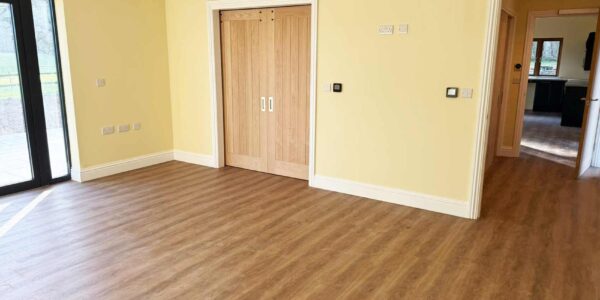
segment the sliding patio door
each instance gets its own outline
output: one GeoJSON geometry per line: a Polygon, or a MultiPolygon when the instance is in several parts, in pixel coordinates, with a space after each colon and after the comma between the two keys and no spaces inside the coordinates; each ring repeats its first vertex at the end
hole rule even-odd
{"type": "Polygon", "coordinates": [[[68,152],[63,100],[53,8],[51,0],[0,0],[0,195],[11,193],[70,179],[68,152]]]}

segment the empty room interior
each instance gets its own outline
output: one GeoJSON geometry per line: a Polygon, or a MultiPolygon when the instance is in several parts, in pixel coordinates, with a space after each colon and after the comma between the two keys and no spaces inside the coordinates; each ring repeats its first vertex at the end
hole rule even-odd
{"type": "Polygon", "coordinates": [[[600,2],[596,0],[384,0],[362,1],[321,0],[0,0],[0,299],[600,299],[600,115],[600,2]]]}
{"type": "Polygon", "coordinates": [[[527,153],[575,167],[578,152],[588,86],[597,20],[597,15],[576,15],[541,18],[536,19],[532,49],[532,60],[530,65],[523,133],[521,144],[523,148],[527,153]]]}

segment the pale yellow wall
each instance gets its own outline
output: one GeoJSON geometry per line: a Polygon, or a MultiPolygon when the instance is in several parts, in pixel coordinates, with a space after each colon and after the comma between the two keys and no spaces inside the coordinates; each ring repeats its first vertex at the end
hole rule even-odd
{"type": "MultiPolygon", "coordinates": [[[[344,94],[335,94],[319,91],[317,97],[316,174],[467,201],[472,185],[477,112],[481,101],[481,77],[488,8],[487,1],[467,0],[398,1],[394,0],[362,1],[348,5],[347,0],[320,1],[319,13],[318,86],[335,81],[345,83],[344,94]],[[410,23],[410,35],[379,36],[376,31],[378,24],[410,23]],[[471,87],[475,90],[473,99],[447,100],[444,95],[447,86],[471,87]]],[[[190,0],[131,0],[125,1],[57,0],[64,11],[68,58],[82,167],[173,149],[211,155],[211,142],[206,2],[190,0]],[[143,131],[103,137],[99,133],[102,125],[143,122],[143,131]],[[107,78],[108,86],[99,90],[95,85],[96,78],[107,78]]]]}
{"type": "Polygon", "coordinates": [[[212,151],[211,138],[211,125],[209,83],[208,44],[207,46],[208,36],[206,14],[206,2],[195,0],[166,0],[166,10],[169,56],[172,117],[173,115],[173,136],[175,149],[200,154],[210,155],[212,151]]]}
{"type": "Polygon", "coordinates": [[[56,0],[61,32],[63,49],[62,55],[68,55],[65,66],[72,85],[72,97],[66,97],[70,101],[76,116],[77,140],[74,146],[78,146],[80,163],[74,168],[82,168],[172,149],[172,135],[169,78],[164,0],[56,0]],[[104,136],[100,134],[102,127],[109,125],[130,124],[134,122],[142,122],[142,131],[104,136]],[[104,88],[96,88],[96,78],[106,78],[108,85],[104,88]]]}
{"type": "MultiPolygon", "coordinates": [[[[318,86],[332,82],[344,82],[344,94],[318,92],[316,135],[316,170],[317,174],[466,201],[471,190],[477,109],[481,101],[481,83],[484,40],[488,9],[487,1],[461,0],[399,1],[395,0],[357,1],[350,5],[344,0],[319,1],[318,54],[318,86]],[[377,29],[378,24],[399,24],[410,23],[410,35],[378,36],[377,29]],[[447,86],[471,87],[475,89],[474,99],[447,100],[444,95],[447,86]]],[[[166,0],[174,126],[175,147],[201,154],[211,154],[208,82],[206,19],[205,3],[191,0],[166,0]]]]}
{"type": "MultiPolygon", "coordinates": [[[[518,4],[516,29],[514,47],[512,59],[514,65],[518,63],[523,63],[523,56],[527,26],[528,12],[533,11],[584,8],[596,8],[600,7],[600,2],[597,0],[530,0],[526,1],[522,1],[518,4]]],[[[511,84],[507,105],[506,116],[504,123],[504,135],[502,141],[502,145],[507,148],[512,148],[517,146],[513,144],[517,113],[518,97],[526,95],[526,91],[520,91],[519,84],[511,84]]],[[[527,76],[527,71],[524,67],[522,72],[513,72],[511,75],[513,81],[518,80],[523,76],[527,76]]]]}
{"type": "Polygon", "coordinates": [[[572,16],[568,17],[563,17],[541,18],[536,21],[534,38],[563,38],[562,55],[561,54],[559,76],[568,79],[574,79],[587,80],[589,77],[589,71],[584,71],[584,60],[586,52],[586,43],[590,32],[595,32],[598,18],[597,16],[572,16]]]}
{"type": "Polygon", "coordinates": [[[477,108],[480,103],[483,52],[487,9],[486,1],[448,1],[444,0],[414,1],[381,0],[377,1],[358,1],[349,6],[344,0],[320,1],[319,11],[318,52],[318,84],[329,82],[344,82],[344,93],[338,94],[319,92],[317,99],[317,135],[316,170],[318,174],[372,184],[401,189],[466,201],[471,188],[477,108]],[[378,24],[405,22],[410,24],[410,35],[379,36],[376,31],[378,24]],[[470,87],[475,89],[474,99],[447,100],[444,91],[449,86],[470,87]]]}

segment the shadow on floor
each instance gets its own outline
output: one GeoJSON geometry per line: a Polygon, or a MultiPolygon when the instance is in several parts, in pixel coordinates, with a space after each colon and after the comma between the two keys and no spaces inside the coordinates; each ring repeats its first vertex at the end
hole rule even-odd
{"type": "Polygon", "coordinates": [[[578,152],[580,133],[580,128],[572,127],[565,127],[561,126],[561,117],[560,113],[545,113],[526,111],[524,119],[524,125],[521,146],[523,152],[530,155],[572,167],[576,167],[576,161],[578,152]]]}

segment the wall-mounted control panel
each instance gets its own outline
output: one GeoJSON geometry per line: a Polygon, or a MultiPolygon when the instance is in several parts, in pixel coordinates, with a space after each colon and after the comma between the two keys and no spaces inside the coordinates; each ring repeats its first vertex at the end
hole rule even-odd
{"type": "Polygon", "coordinates": [[[474,92],[473,88],[465,88],[453,87],[450,87],[446,88],[446,98],[454,99],[459,98],[463,98],[468,99],[473,98],[474,92]]]}
{"type": "Polygon", "coordinates": [[[340,83],[333,83],[332,88],[333,92],[336,93],[341,93],[343,90],[343,85],[340,83]]]}
{"type": "Polygon", "coordinates": [[[322,84],[322,86],[321,90],[324,92],[328,92],[341,93],[343,90],[343,84],[341,83],[325,83],[327,84],[322,84]]]}
{"type": "Polygon", "coordinates": [[[446,97],[449,98],[458,98],[459,92],[459,88],[457,87],[448,87],[446,90],[446,97]]]}

